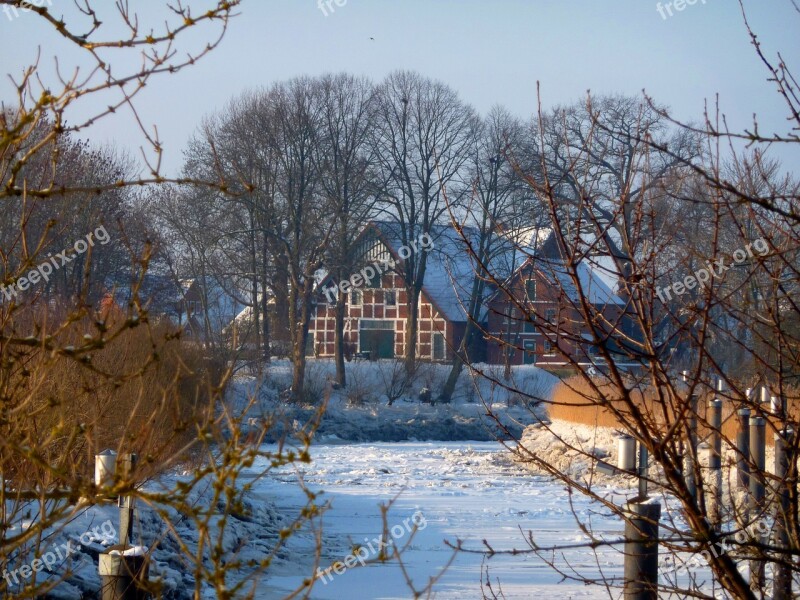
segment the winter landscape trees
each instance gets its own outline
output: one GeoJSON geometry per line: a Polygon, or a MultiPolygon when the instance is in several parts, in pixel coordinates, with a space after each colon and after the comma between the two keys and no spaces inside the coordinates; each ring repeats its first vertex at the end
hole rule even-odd
{"type": "MultiPolygon", "coordinates": [[[[310,597],[324,550],[319,495],[301,482],[305,505],[296,515],[278,515],[267,501],[252,496],[252,484],[276,470],[311,461],[309,450],[331,400],[414,399],[448,405],[461,394],[480,401],[517,462],[552,478],[629,525],[640,489],[664,505],[660,546],[676,561],[701,555],[705,571],[638,581],[647,597],[791,598],[800,538],[797,485],[798,419],[798,180],[770,147],[797,145],[800,116],[797,83],[783,58],[774,63],[751,32],[752,42],[786,108],[787,132],[730,131],[711,113],[701,125],[681,122],[654,98],[590,94],[585,98],[523,118],[498,105],[482,116],[445,83],[411,70],[394,70],[379,81],[348,73],[303,76],[232,92],[230,102],[198,123],[177,178],[162,173],[158,132],[140,122],[135,97],[150,82],[189,67],[217,47],[240,2],[158,6],[157,15],[137,15],[124,3],[100,7],[82,1],[70,21],[48,6],[24,5],[89,62],[89,71],[66,78],[31,64],[16,83],[17,96],[0,106],[0,402],[0,567],[14,572],[39,556],[70,522],[111,498],[130,496],[148,508],[150,531],[167,530],[151,549],[150,560],[164,574],[149,591],[165,597],[258,597],[257,581],[279,560],[295,535],[305,539],[314,568],[288,597],[310,597]],[[632,436],[644,457],[638,474],[648,487],[636,489],[593,443],[567,438],[553,421],[572,410],[574,419],[632,436]],[[85,140],[98,120],[126,109],[145,149],[140,159],[85,140]],[[105,482],[92,479],[92,458],[105,448],[139,456],[138,470],[105,482]],[[558,386],[522,385],[511,369],[540,361],[564,377],[558,386]],[[361,341],[362,325],[380,348],[403,360],[374,364],[384,389],[355,368],[377,353],[361,341]],[[521,404],[529,430],[499,414],[485,389],[521,404]],[[751,442],[764,434],[774,445],[769,465],[756,447],[737,441],[745,415],[751,442]],[[563,464],[530,439],[549,431],[560,452],[582,468],[563,464]],[[314,355],[332,358],[332,375],[319,376],[314,355]],[[270,362],[287,357],[290,376],[282,381],[270,362]],[[313,326],[328,307],[334,312],[331,330],[313,326]],[[125,69],[124,52],[135,54],[142,66],[125,69]],[[329,298],[319,286],[324,279],[338,290],[329,298]],[[444,378],[422,367],[446,364],[444,378]],[[606,476],[625,490],[609,495],[606,476]],[[202,28],[203,43],[185,35],[202,28]],[[387,272],[371,267],[380,254],[387,272]]],[[[0,584],[5,597],[40,597],[86,578],[68,567],[56,574],[0,584]]],[[[453,540],[458,552],[534,554],[554,568],[559,545],[542,547],[529,535],[519,549],[473,548],[453,540]]],[[[568,565],[563,578],[600,586],[614,596],[633,582],[568,565]]],[[[587,554],[631,541],[594,534],[589,517],[575,510],[587,554]]],[[[372,562],[402,561],[402,546],[393,546],[372,562]]],[[[436,577],[418,591],[403,571],[416,598],[433,589],[436,577]]],[[[484,586],[484,597],[503,597],[495,587],[484,586]]],[[[388,508],[381,513],[386,540],[388,508]]]]}

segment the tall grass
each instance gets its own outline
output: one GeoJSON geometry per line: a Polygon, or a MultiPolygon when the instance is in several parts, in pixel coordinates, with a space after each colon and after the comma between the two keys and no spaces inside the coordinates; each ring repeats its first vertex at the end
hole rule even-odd
{"type": "MultiPolygon", "coordinates": [[[[214,409],[213,399],[218,397],[224,370],[222,363],[207,355],[201,346],[181,340],[179,332],[172,325],[164,323],[151,326],[145,323],[133,328],[121,322],[110,326],[103,336],[111,341],[81,358],[35,346],[16,355],[5,375],[7,403],[14,423],[12,441],[17,450],[5,453],[2,464],[6,479],[27,487],[35,483],[52,483],[53,465],[62,464],[64,474],[91,474],[95,454],[106,448],[140,454],[143,466],[157,467],[165,457],[181,453],[199,434],[199,428],[214,409]],[[38,463],[51,466],[39,472],[30,465],[38,463]]],[[[90,337],[97,336],[96,324],[87,317],[70,322],[51,336],[51,343],[61,349],[77,348],[90,337]]],[[[40,314],[29,322],[32,328],[40,327],[46,319],[40,314]]],[[[48,322],[65,322],[62,315],[47,315],[48,322]]],[[[17,314],[15,328],[20,331],[22,319],[17,314]]]]}

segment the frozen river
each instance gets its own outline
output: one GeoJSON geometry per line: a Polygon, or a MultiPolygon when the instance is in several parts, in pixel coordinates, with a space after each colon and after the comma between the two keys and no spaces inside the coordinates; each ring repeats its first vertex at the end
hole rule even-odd
{"type": "MultiPolygon", "coordinates": [[[[578,544],[587,540],[577,527],[575,514],[591,525],[596,535],[616,540],[622,532],[621,520],[607,517],[605,509],[579,496],[570,497],[562,485],[530,474],[511,462],[507,452],[498,443],[451,443],[433,442],[336,445],[317,445],[312,448],[312,464],[303,466],[303,479],[312,490],[323,490],[330,507],[323,518],[326,551],[321,564],[326,567],[348,555],[351,542],[364,544],[380,535],[382,528],[380,505],[400,494],[389,513],[387,522],[402,546],[408,539],[409,519],[415,518],[421,525],[404,556],[405,568],[418,591],[451,560],[453,552],[444,541],[461,539],[467,548],[481,549],[484,539],[496,550],[526,549],[525,535],[530,531],[539,547],[578,544]]],[[[432,597],[443,599],[480,599],[487,568],[493,591],[509,600],[525,598],[609,598],[605,589],[566,581],[540,558],[532,554],[496,555],[488,560],[481,554],[458,553],[442,578],[435,584],[432,597]]],[[[361,599],[404,599],[413,597],[399,564],[395,562],[353,568],[316,585],[310,597],[321,600],[361,599]]],[[[618,550],[606,547],[595,552],[581,547],[555,555],[556,564],[567,571],[575,569],[587,576],[621,577],[622,556],[618,550]]],[[[306,499],[298,487],[296,475],[288,471],[258,484],[258,492],[266,494],[284,510],[297,512],[306,499]]],[[[257,597],[277,598],[300,583],[301,578],[286,575],[265,581],[257,597]]],[[[611,497],[624,490],[606,490],[611,497]]]]}

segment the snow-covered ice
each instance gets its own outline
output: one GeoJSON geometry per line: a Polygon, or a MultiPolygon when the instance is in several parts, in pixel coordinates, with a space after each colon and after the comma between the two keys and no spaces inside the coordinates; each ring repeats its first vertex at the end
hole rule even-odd
{"type": "MultiPolygon", "coordinates": [[[[590,521],[596,535],[615,540],[622,534],[621,520],[607,517],[601,506],[574,495],[571,506],[566,492],[561,485],[525,470],[511,460],[510,453],[497,443],[389,443],[312,446],[312,463],[303,467],[302,478],[311,489],[323,489],[330,508],[322,518],[327,540],[337,540],[339,546],[328,544],[321,565],[325,567],[345,558],[353,545],[379,536],[383,528],[379,503],[386,503],[400,493],[387,518],[389,527],[401,524],[419,510],[424,515],[426,526],[418,531],[403,559],[418,590],[448,562],[453,552],[444,541],[462,540],[466,548],[481,549],[484,539],[496,550],[525,549],[524,535],[530,530],[540,547],[586,542],[576,525],[575,514],[590,521]]],[[[497,555],[486,561],[481,554],[459,553],[434,590],[436,599],[481,598],[481,576],[487,566],[494,591],[502,590],[506,598],[608,598],[603,588],[591,588],[575,583],[558,584],[562,578],[535,555],[497,555]]],[[[321,600],[351,598],[383,600],[413,597],[397,562],[349,569],[326,584],[317,583],[310,597],[321,600]]],[[[607,546],[594,552],[582,547],[558,555],[555,562],[564,568],[580,568],[583,575],[621,576],[622,554],[607,546]]],[[[288,471],[275,478],[264,480],[257,491],[292,513],[305,503],[305,495],[298,489],[295,473],[288,471]]],[[[301,584],[304,574],[270,578],[261,584],[258,597],[277,598],[301,584]]],[[[621,498],[628,490],[607,489],[609,496],[621,498]]],[[[400,545],[408,540],[400,537],[400,545]]]]}

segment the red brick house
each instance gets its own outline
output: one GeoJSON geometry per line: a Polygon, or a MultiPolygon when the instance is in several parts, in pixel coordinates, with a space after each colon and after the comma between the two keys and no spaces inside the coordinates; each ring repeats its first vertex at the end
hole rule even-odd
{"type": "MultiPolygon", "coordinates": [[[[572,305],[578,292],[560,268],[552,236],[536,230],[533,246],[519,245],[517,240],[505,243],[492,264],[492,274],[505,280],[504,288],[512,291],[518,304],[533,307],[537,317],[551,323],[553,335],[543,334],[504,293],[489,285],[479,320],[486,335],[478,337],[478,346],[470,351],[470,358],[497,364],[533,364],[556,367],[567,364],[566,356],[580,354],[580,349],[569,341],[585,337],[583,325],[572,305]]],[[[429,251],[428,264],[420,299],[417,355],[420,360],[450,361],[464,334],[475,267],[473,258],[463,238],[450,225],[440,225],[431,230],[433,248],[429,251]]],[[[370,358],[390,358],[404,356],[407,309],[405,285],[399,268],[383,268],[373,277],[351,278],[357,285],[347,290],[345,336],[346,354],[369,353],[370,358]]],[[[332,357],[334,353],[334,315],[336,283],[328,275],[319,282],[316,307],[310,324],[307,352],[319,357],[332,357]]],[[[364,265],[399,265],[404,257],[396,223],[374,222],[368,225],[360,237],[364,265]]],[[[591,301],[607,311],[619,311],[622,302],[586,264],[579,267],[582,291],[589,294],[591,301]]],[[[478,233],[467,227],[462,230],[468,239],[478,233]]]]}
{"type": "MultiPolygon", "coordinates": [[[[370,358],[390,358],[404,356],[407,313],[408,309],[404,280],[397,265],[402,262],[404,249],[396,222],[371,222],[359,237],[364,265],[380,266],[380,273],[347,291],[347,310],[345,326],[345,340],[348,354],[369,353],[370,358]]],[[[441,225],[432,227],[430,239],[432,246],[429,251],[424,282],[420,297],[417,354],[419,359],[433,361],[450,361],[463,336],[467,321],[465,308],[469,298],[468,287],[472,280],[473,268],[465,243],[452,227],[441,225]]],[[[321,357],[334,356],[334,312],[336,283],[328,276],[319,282],[316,308],[311,320],[307,345],[308,353],[321,357]]]]}
{"type": "Polygon", "coordinates": [[[571,360],[586,365],[593,364],[595,350],[591,341],[592,337],[578,309],[581,294],[611,323],[618,322],[624,309],[623,302],[609,287],[597,273],[597,268],[586,261],[579,264],[576,269],[580,287],[580,293],[567,271],[553,235],[547,235],[539,248],[531,251],[522,264],[502,286],[504,291],[497,291],[488,301],[486,330],[488,341],[488,362],[495,364],[535,364],[541,367],[559,368],[571,364],[571,360]]]}

